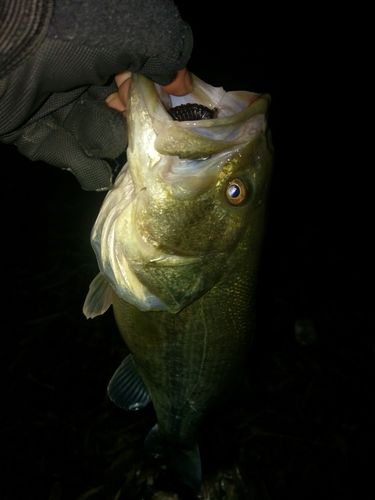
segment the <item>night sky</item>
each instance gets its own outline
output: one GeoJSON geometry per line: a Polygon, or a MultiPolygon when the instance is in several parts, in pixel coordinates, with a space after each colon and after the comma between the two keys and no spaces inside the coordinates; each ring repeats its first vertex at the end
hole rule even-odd
{"type": "MultiPolygon", "coordinates": [[[[252,8],[245,14],[230,5],[205,14],[180,2],[180,10],[193,29],[196,41],[189,69],[202,79],[227,90],[247,90],[270,93],[272,100],[269,121],[276,153],[257,297],[258,326],[248,365],[248,380],[236,393],[236,398],[205,422],[201,440],[202,460],[211,498],[242,498],[251,500],[308,499],[373,499],[369,484],[374,447],[374,353],[373,300],[366,285],[370,270],[366,237],[364,181],[356,169],[357,156],[350,157],[348,138],[340,133],[346,116],[342,109],[347,97],[342,88],[342,51],[338,51],[329,20],[322,20],[314,11],[294,12],[294,22],[287,12],[269,12],[267,6],[252,8]]],[[[2,500],[54,500],[172,498],[152,495],[158,490],[142,483],[153,474],[153,465],[143,462],[142,439],[154,422],[152,408],[138,414],[124,414],[107,401],[106,384],[126,352],[110,313],[88,322],[81,312],[88,286],[98,269],[88,238],[105,193],[84,192],[71,174],[22,157],[14,147],[0,144],[2,185],[2,256],[4,273],[1,364],[4,369],[1,418],[2,500]]],[[[166,491],[169,482],[160,485],[160,490],[166,491]]]]}

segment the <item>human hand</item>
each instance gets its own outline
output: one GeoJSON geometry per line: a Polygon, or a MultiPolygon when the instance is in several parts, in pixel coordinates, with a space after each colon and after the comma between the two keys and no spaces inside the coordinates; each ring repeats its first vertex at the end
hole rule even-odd
{"type": "MultiPolygon", "coordinates": [[[[118,91],[111,94],[106,98],[106,102],[109,107],[121,112],[125,111],[128,99],[128,96],[131,79],[131,72],[125,71],[116,75],[115,79],[118,89],[118,91]]],[[[178,70],[174,79],[168,84],[161,87],[169,94],[178,96],[185,95],[191,92],[192,88],[192,81],[191,76],[186,67],[178,70]]]]}
{"type": "Polygon", "coordinates": [[[189,92],[190,76],[185,68],[176,73],[176,69],[187,65],[192,48],[192,33],[190,28],[181,18],[172,0],[140,0],[136,2],[100,0],[84,3],[82,9],[76,9],[76,2],[72,0],[55,0],[52,18],[43,18],[43,30],[33,30],[41,34],[41,38],[32,50],[19,60],[16,67],[2,67],[0,57],[0,142],[14,144],[21,153],[33,161],[41,161],[72,172],[84,190],[104,190],[110,188],[119,169],[125,164],[127,143],[126,120],[121,112],[125,109],[129,84],[126,70],[142,74],[161,85],[170,93],[184,94],[189,92]],[[117,75],[114,83],[112,75],[117,75]]]}

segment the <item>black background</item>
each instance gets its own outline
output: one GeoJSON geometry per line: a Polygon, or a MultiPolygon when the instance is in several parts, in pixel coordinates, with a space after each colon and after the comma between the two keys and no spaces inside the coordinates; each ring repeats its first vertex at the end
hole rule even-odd
{"type": "MultiPolygon", "coordinates": [[[[359,97],[351,78],[358,57],[350,51],[350,23],[343,25],[336,15],[329,16],[315,4],[293,9],[249,5],[246,13],[242,4],[206,3],[207,13],[197,4],[179,3],[181,12],[193,29],[196,43],[189,68],[203,80],[230,90],[248,90],[271,93],[272,99],[269,121],[276,151],[258,293],[258,331],[249,360],[249,382],[239,389],[234,402],[211,417],[202,434],[201,445],[207,489],[213,498],[279,499],[284,498],[371,499],[372,491],[368,489],[373,453],[373,368],[374,358],[372,297],[366,285],[370,271],[366,235],[373,229],[366,222],[366,178],[360,153],[352,144],[357,123],[347,113],[359,97]]],[[[109,313],[90,322],[80,313],[87,288],[97,269],[88,236],[105,193],[84,192],[71,174],[41,163],[31,163],[10,146],[0,145],[2,185],[3,314],[2,321],[2,440],[3,477],[0,498],[50,500],[85,498],[118,498],[152,498],[152,488],[144,483],[155,472],[142,456],[142,439],[153,423],[152,411],[124,416],[106,400],[106,384],[126,352],[109,313]]]]}

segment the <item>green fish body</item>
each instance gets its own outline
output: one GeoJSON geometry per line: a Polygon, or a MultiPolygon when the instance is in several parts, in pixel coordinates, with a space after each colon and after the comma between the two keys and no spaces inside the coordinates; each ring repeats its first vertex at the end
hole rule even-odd
{"type": "Polygon", "coordinates": [[[108,386],[109,398],[125,409],[140,409],[152,400],[158,423],[146,440],[146,445],[156,453],[169,453],[176,471],[192,488],[199,488],[201,473],[196,437],[200,424],[209,409],[218,403],[241,377],[254,327],[254,296],[265,215],[267,192],[272,166],[272,153],[266,120],[269,96],[245,92],[230,92],[208,85],[193,75],[193,92],[184,98],[175,98],[164,95],[160,87],[140,75],[133,75],[127,114],[129,144],[127,154],[128,162],[119,176],[113,189],[107,194],[92,233],[92,242],[101,272],[91,285],[84,307],[85,316],[92,317],[101,314],[112,304],[117,324],[131,354],[119,367],[108,386]],[[186,103],[197,103],[212,110],[208,119],[173,120],[167,109],[186,103]]]}

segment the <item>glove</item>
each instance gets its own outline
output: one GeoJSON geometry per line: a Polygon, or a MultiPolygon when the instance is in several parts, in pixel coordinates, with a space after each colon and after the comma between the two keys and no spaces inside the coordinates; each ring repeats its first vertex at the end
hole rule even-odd
{"type": "MultiPolygon", "coordinates": [[[[91,87],[87,90],[72,91],[73,101],[52,112],[46,113],[43,117],[33,120],[13,133],[8,135],[6,142],[13,142],[22,154],[34,161],[39,160],[72,172],[75,176],[83,189],[100,191],[110,188],[117,174],[126,161],[126,149],[127,143],[126,122],[122,114],[110,108],[105,104],[104,100],[107,95],[114,91],[115,85],[107,87],[91,87]]],[[[48,103],[43,109],[48,108],[48,103]]],[[[55,107],[50,103],[52,109],[55,107]]]]}
{"type": "MultiPolygon", "coordinates": [[[[34,0],[44,14],[39,16],[38,22],[44,26],[23,31],[29,33],[27,45],[24,37],[13,44],[15,57],[0,58],[0,76],[0,138],[2,142],[15,144],[21,153],[33,160],[40,160],[70,171],[76,176],[84,190],[101,190],[110,188],[116,173],[125,161],[126,139],[126,123],[121,113],[108,107],[105,103],[105,97],[117,90],[112,76],[123,70],[142,73],[162,85],[169,83],[174,77],[177,70],[185,66],[192,50],[192,37],[190,29],[181,19],[175,5],[169,0],[95,0],[88,1],[68,0],[56,0],[51,10],[51,0],[34,0]],[[20,50],[31,45],[34,50],[20,50]]],[[[26,14],[29,0],[5,0],[5,10],[8,4],[24,6],[26,14]]],[[[9,45],[3,44],[0,35],[0,56],[9,45]]],[[[14,30],[8,28],[7,33],[19,33],[16,21],[14,30]]]]}

